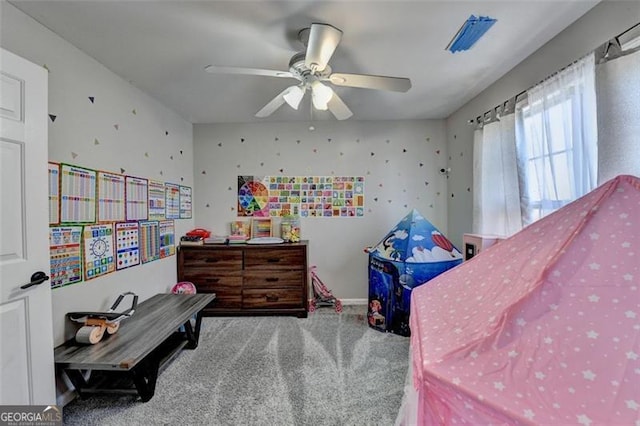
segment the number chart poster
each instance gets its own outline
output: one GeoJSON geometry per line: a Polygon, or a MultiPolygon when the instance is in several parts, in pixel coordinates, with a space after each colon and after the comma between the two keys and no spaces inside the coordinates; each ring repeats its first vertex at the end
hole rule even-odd
{"type": "Polygon", "coordinates": [[[192,218],[192,187],[180,186],[180,206],[179,217],[182,219],[188,219],[192,218]]]}
{"type": "Polygon", "coordinates": [[[148,216],[148,179],[126,176],[126,221],[147,220],[148,216]]]}
{"type": "Polygon", "coordinates": [[[160,258],[160,248],[159,225],[159,221],[147,221],[145,222],[139,222],[140,232],[140,239],[141,259],[142,263],[150,262],[160,258]]]}
{"type": "Polygon", "coordinates": [[[166,219],[180,219],[180,186],[175,184],[165,183],[166,191],[166,219]]]}
{"type": "Polygon", "coordinates": [[[116,257],[117,261],[116,265],[116,269],[119,270],[138,265],[140,264],[140,259],[139,234],[138,223],[134,222],[116,223],[116,257]]]}
{"type": "Polygon", "coordinates": [[[264,177],[238,176],[238,216],[275,217],[291,215],[303,217],[364,217],[364,188],[365,180],[363,176],[268,176],[264,177]]]}
{"type": "Polygon", "coordinates": [[[150,180],[148,189],[149,193],[149,220],[161,220],[165,219],[166,191],[164,182],[161,182],[150,180]]]}
{"type": "Polygon", "coordinates": [[[115,261],[113,241],[113,224],[102,224],[100,225],[88,225],[84,227],[83,237],[84,241],[84,253],[85,279],[89,280],[107,274],[115,270],[115,261]]]}
{"type": "Polygon", "coordinates": [[[125,176],[106,172],[99,171],[97,176],[98,184],[98,222],[116,222],[125,220],[125,176]]]}
{"type": "Polygon", "coordinates": [[[49,225],[60,223],[60,212],[59,208],[60,192],[60,164],[49,162],[48,165],[49,199],[49,225]]]}
{"type": "Polygon", "coordinates": [[[56,288],[82,281],[82,265],[81,248],[82,226],[69,226],[67,227],[51,227],[49,235],[50,251],[50,264],[51,288],[56,288]]]}
{"type": "Polygon", "coordinates": [[[96,215],[96,171],[65,164],[61,164],[61,223],[95,223],[96,215]]]}
{"type": "Polygon", "coordinates": [[[175,254],[175,228],[173,220],[159,221],[160,252],[160,258],[163,258],[171,256],[175,254]]]}

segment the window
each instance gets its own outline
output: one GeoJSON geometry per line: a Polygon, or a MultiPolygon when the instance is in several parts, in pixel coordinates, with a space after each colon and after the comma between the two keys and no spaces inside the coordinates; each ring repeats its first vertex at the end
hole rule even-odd
{"type": "Polygon", "coordinates": [[[597,181],[597,138],[594,61],[592,54],[574,64],[535,87],[527,91],[527,102],[518,104],[516,116],[516,139],[521,191],[521,205],[524,224],[528,224],[545,216],[585,194],[595,188],[597,181]]]}

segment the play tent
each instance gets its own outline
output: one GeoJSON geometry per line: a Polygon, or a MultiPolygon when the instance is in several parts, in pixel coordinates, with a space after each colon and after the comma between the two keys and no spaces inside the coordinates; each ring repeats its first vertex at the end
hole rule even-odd
{"type": "Polygon", "coordinates": [[[527,424],[638,425],[640,415],[640,178],[620,175],[581,198],[484,251],[459,267],[413,291],[411,309],[411,347],[413,386],[406,396],[405,405],[399,416],[400,424],[440,425],[445,424],[527,424]]]}
{"type": "Polygon", "coordinates": [[[406,336],[410,335],[409,324],[411,290],[462,262],[462,255],[447,238],[415,209],[408,214],[375,246],[367,250],[369,254],[369,304],[368,315],[369,325],[373,328],[406,336]]]}

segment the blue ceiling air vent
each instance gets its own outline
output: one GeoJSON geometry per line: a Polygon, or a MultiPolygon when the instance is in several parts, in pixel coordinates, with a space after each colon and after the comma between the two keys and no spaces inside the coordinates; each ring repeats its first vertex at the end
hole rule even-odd
{"type": "Polygon", "coordinates": [[[485,17],[481,16],[477,17],[471,15],[469,19],[465,22],[449,44],[446,49],[453,53],[470,49],[477,41],[481,37],[485,34],[488,30],[497,20],[489,17],[485,17]]]}

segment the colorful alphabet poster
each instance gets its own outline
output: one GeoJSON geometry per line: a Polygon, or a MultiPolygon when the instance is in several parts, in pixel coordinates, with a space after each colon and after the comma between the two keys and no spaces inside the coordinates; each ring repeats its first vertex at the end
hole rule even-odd
{"type": "Polygon", "coordinates": [[[140,264],[139,230],[137,222],[116,223],[116,269],[119,270],[138,265],[140,264]]]}
{"type": "Polygon", "coordinates": [[[287,216],[316,217],[364,217],[364,176],[268,176],[264,177],[238,176],[238,216],[269,217],[287,216]]]}
{"type": "Polygon", "coordinates": [[[180,219],[180,186],[175,184],[165,183],[166,191],[166,219],[180,219]]]}
{"type": "Polygon", "coordinates": [[[161,220],[165,219],[166,194],[165,183],[151,180],[149,182],[148,192],[149,204],[148,202],[149,210],[149,220],[161,220]]]}
{"type": "Polygon", "coordinates": [[[126,176],[126,221],[137,220],[147,220],[148,216],[148,179],[126,176]]]}
{"type": "Polygon", "coordinates": [[[51,227],[49,235],[50,255],[50,282],[51,288],[56,288],[82,281],[82,267],[81,248],[82,226],[69,226],[67,227],[51,227]]]}
{"type": "Polygon", "coordinates": [[[192,187],[180,186],[180,208],[179,215],[181,219],[188,219],[192,217],[192,187]]]}
{"type": "Polygon", "coordinates": [[[99,171],[97,175],[98,185],[98,222],[113,222],[125,220],[125,176],[106,172],[99,171]]]}
{"type": "Polygon", "coordinates": [[[84,245],[84,261],[85,279],[89,280],[107,274],[115,270],[115,261],[113,239],[113,224],[101,224],[99,225],[88,225],[84,227],[83,235],[84,245]]]}
{"type": "Polygon", "coordinates": [[[160,258],[163,258],[171,256],[175,254],[175,229],[173,220],[159,221],[160,254],[160,258]]]}
{"type": "Polygon", "coordinates": [[[147,221],[139,223],[140,231],[140,241],[141,259],[142,263],[150,262],[160,258],[160,246],[159,225],[159,221],[147,221]]]}
{"type": "Polygon", "coordinates": [[[60,207],[62,223],[95,223],[96,219],[96,171],[65,164],[61,164],[61,187],[60,194],[61,200],[60,207]]]}
{"type": "Polygon", "coordinates": [[[57,163],[48,162],[49,200],[49,225],[58,224],[60,221],[59,199],[60,201],[60,165],[57,163]]]}

